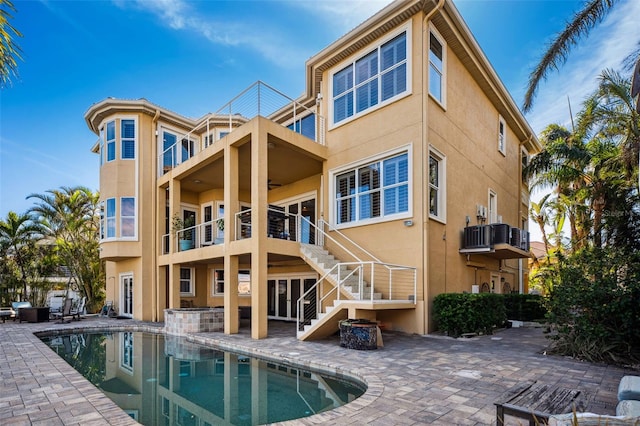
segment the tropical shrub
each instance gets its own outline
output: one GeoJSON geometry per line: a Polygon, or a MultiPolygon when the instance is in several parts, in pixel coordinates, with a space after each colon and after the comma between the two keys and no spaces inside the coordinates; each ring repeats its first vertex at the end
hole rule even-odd
{"type": "Polygon", "coordinates": [[[466,333],[478,333],[491,334],[494,328],[503,326],[507,318],[502,295],[489,293],[470,294],[462,293],[446,293],[436,296],[433,304],[434,316],[438,329],[445,332],[450,336],[457,337],[466,333]]]}
{"type": "Polygon", "coordinates": [[[557,281],[550,295],[548,319],[554,333],[550,336],[554,341],[553,348],[555,352],[594,362],[598,361],[619,364],[634,364],[640,362],[640,252],[610,246],[603,248],[589,248],[581,250],[568,257],[561,257],[557,268],[557,281]]]}

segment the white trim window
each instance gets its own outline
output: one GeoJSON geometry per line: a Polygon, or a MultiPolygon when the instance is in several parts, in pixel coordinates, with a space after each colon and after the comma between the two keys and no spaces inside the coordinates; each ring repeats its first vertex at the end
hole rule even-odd
{"type": "Polygon", "coordinates": [[[180,267],[180,296],[195,296],[194,275],[194,268],[188,268],[180,267]]]}
{"type": "Polygon", "coordinates": [[[374,222],[406,216],[410,211],[409,164],[410,166],[409,155],[407,151],[334,174],[334,194],[335,222],[337,226],[352,223],[374,222]]]}
{"type": "MultiPolygon", "coordinates": [[[[250,270],[238,270],[238,296],[251,296],[251,279],[250,270]]],[[[212,296],[220,296],[224,295],[225,285],[224,270],[220,269],[213,270],[212,296]]]]}
{"type": "Polygon", "coordinates": [[[135,159],[136,153],[136,121],[133,119],[121,119],[121,159],[135,159]]]}
{"type": "Polygon", "coordinates": [[[431,28],[429,34],[429,94],[439,103],[444,107],[446,103],[446,44],[440,34],[433,28],[431,28]]]}
{"type": "Polygon", "coordinates": [[[429,214],[431,218],[444,222],[446,219],[446,157],[432,147],[430,147],[429,156],[429,174],[428,178],[429,190],[429,214]]]}
{"type": "Polygon", "coordinates": [[[529,164],[530,157],[528,152],[525,147],[521,147],[521,158],[522,170],[524,170],[529,164]]]}
{"type": "Polygon", "coordinates": [[[106,238],[116,238],[116,198],[110,198],[106,200],[106,238]]]}
{"type": "Polygon", "coordinates": [[[121,237],[136,237],[136,206],[135,197],[122,197],[120,200],[120,233],[121,237]]]}
{"type": "Polygon", "coordinates": [[[409,92],[410,79],[409,48],[408,43],[410,39],[409,29],[407,26],[403,31],[392,36],[373,50],[334,73],[330,78],[332,98],[332,123],[336,124],[346,120],[366,113],[373,108],[388,103],[409,92]]]}
{"type": "Polygon", "coordinates": [[[107,122],[106,127],[106,162],[114,161],[116,157],[116,131],[115,120],[107,122]]]}
{"type": "Polygon", "coordinates": [[[506,125],[505,121],[502,116],[499,116],[498,125],[498,150],[501,154],[506,155],[506,125]]]}
{"type": "Polygon", "coordinates": [[[106,239],[105,238],[106,227],[105,220],[105,201],[100,201],[99,204],[99,220],[100,228],[99,232],[100,240],[106,239]]]}

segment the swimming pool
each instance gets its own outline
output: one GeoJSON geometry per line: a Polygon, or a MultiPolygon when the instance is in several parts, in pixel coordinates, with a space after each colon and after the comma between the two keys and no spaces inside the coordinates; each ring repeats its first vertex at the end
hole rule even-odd
{"type": "Polygon", "coordinates": [[[113,332],[86,332],[40,337],[43,341],[86,378],[99,388],[134,419],[144,425],[211,425],[220,424],[245,425],[270,423],[305,417],[341,406],[359,397],[365,390],[363,385],[292,366],[263,360],[196,344],[176,336],[134,331],[117,331],[113,332]]]}

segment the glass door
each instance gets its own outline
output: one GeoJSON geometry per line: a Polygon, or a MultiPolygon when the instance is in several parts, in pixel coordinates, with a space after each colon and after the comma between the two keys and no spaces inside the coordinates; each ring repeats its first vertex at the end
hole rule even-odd
{"type": "Polygon", "coordinates": [[[315,244],[315,228],[311,225],[315,225],[315,198],[303,201],[298,201],[287,205],[287,211],[289,215],[287,226],[288,227],[287,232],[290,237],[290,240],[308,244],[315,244]],[[300,227],[295,226],[298,220],[296,215],[300,214],[304,219],[300,221],[300,227]],[[300,235],[297,235],[299,231],[300,235]]]}
{"type": "Polygon", "coordinates": [[[213,233],[213,222],[212,224],[213,216],[213,207],[212,203],[207,205],[203,206],[202,213],[202,220],[204,225],[201,228],[201,240],[203,245],[212,245],[214,236],[213,233]]]}
{"type": "Polygon", "coordinates": [[[131,317],[133,316],[133,274],[121,276],[121,296],[120,311],[120,315],[131,317]]]}
{"type": "MultiPolygon", "coordinates": [[[[268,301],[268,315],[270,319],[288,320],[288,321],[297,319],[298,308],[297,303],[301,295],[312,287],[318,279],[315,278],[284,278],[271,279],[267,281],[268,301]]],[[[308,295],[308,298],[315,299],[315,293],[312,295],[308,295]]]]}

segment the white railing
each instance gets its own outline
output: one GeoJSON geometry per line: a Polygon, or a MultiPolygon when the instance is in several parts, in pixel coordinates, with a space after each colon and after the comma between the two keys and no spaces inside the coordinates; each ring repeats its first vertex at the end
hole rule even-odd
{"type": "MultiPolygon", "coordinates": [[[[310,224],[316,228],[316,234],[323,240],[328,240],[343,253],[352,258],[352,261],[339,263],[326,273],[308,290],[298,300],[298,326],[300,331],[313,319],[317,318],[323,307],[333,300],[342,300],[344,294],[357,295],[356,300],[409,300],[416,304],[417,294],[417,269],[413,267],[384,263],[339,231],[332,228],[321,219],[318,225],[310,224]],[[331,280],[331,288],[325,294],[323,284],[331,280]],[[325,226],[335,235],[340,236],[341,241],[323,230],[325,226]],[[371,260],[363,260],[366,255],[371,260]],[[360,255],[356,255],[353,251],[358,251],[360,255]],[[346,245],[352,245],[351,250],[346,245]]],[[[301,217],[303,221],[308,219],[301,217]]]]}
{"type": "MultiPolygon", "coordinates": [[[[223,236],[224,228],[224,218],[218,218],[180,230],[175,231],[175,237],[176,245],[173,252],[179,252],[209,246],[216,244],[221,244],[225,241],[223,236]]],[[[169,254],[169,234],[162,235],[162,254],[169,254]]]]}
{"type": "Polygon", "coordinates": [[[301,133],[320,144],[324,146],[324,118],[316,115],[312,134],[303,131],[298,124],[304,118],[315,112],[262,81],[257,81],[234,98],[215,113],[218,116],[226,115],[229,119],[229,129],[232,130],[232,118],[240,116],[249,120],[257,116],[261,116],[283,125],[289,126],[293,130],[301,133]]]}
{"type": "MultiPolygon", "coordinates": [[[[278,208],[272,207],[267,208],[267,224],[266,237],[300,242],[307,244],[315,244],[319,239],[314,225],[306,218],[298,214],[288,213],[278,208]]],[[[236,213],[235,218],[236,240],[251,238],[252,218],[252,209],[249,209],[236,213]]]]}
{"type": "Polygon", "coordinates": [[[162,152],[158,157],[158,177],[163,175],[195,154],[211,145],[218,132],[226,135],[257,116],[261,116],[287,127],[311,139],[324,146],[325,122],[324,117],[317,115],[315,111],[303,105],[263,82],[258,80],[214,113],[209,115],[188,132],[176,138],[176,143],[162,152]],[[195,151],[184,158],[180,155],[183,140],[194,141],[195,151]]]}

